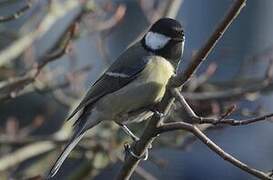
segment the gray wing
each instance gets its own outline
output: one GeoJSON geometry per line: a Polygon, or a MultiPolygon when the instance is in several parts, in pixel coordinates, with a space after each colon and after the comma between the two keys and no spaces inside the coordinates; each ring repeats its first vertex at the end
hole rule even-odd
{"type": "Polygon", "coordinates": [[[120,89],[129,83],[133,80],[138,77],[139,73],[143,70],[147,62],[147,58],[146,57],[150,54],[146,51],[139,42],[133,46],[128,48],[125,52],[123,52],[120,56],[108,69],[92,86],[86,94],[84,98],[73,112],[68,116],[67,120],[71,119],[75,114],[86,106],[94,103],[102,97],[107,94],[111,93],[120,89]],[[117,72],[118,74],[122,74],[125,76],[117,76],[117,72]]]}

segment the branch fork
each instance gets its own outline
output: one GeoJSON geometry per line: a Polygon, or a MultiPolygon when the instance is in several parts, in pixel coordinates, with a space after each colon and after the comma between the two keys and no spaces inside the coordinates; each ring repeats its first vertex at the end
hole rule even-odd
{"type": "MultiPolygon", "coordinates": [[[[229,26],[238,15],[243,7],[245,6],[246,0],[235,0],[230,9],[224,18],[220,23],[204,45],[193,58],[190,64],[183,74],[181,73],[171,79],[168,86],[168,90],[160,103],[159,102],[158,112],[164,112],[164,116],[159,117],[155,115],[151,118],[142,135],[139,141],[135,142],[132,148],[134,150],[134,154],[139,155],[143,154],[153,142],[157,135],[167,132],[177,130],[183,130],[191,133],[222,158],[244,171],[260,179],[273,180],[273,178],[267,173],[250,167],[226,152],[206,136],[195,124],[202,124],[206,123],[215,125],[220,124],[225,124],[233,126],[241,125],[245,125],[256,122],[265,120],[268,118],[273,116],[273,114],[269,114],[261,117],[243,120],[225,119],[235,110],[235,106],[230,108],[219,118],[205,118],[197,116],[193,110],[190,107],[178,89],[184,85],[191,77],[206,58],[216,44],[229,26]],[[165,118],[169,111],[175,99],[179,102],[189,115],[192,123],[180,122],[163,123],[165,118]]],[[[121,180],[126,180],[130,178],[137,166],[140,160],[131,155],[127,156],[123,165],[116,179],[121,180]]]]}

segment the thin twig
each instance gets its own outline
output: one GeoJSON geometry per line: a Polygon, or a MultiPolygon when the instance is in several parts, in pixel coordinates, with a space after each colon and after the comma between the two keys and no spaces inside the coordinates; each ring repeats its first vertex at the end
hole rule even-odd
{"type": "Polygon", "coordinates": [[[0,16],[0,23],[6,22],[17,19],[23,15],[24,15],[24,13],[32,7],[32,3],[31,0],[28,0],[25,5],[18,10],[12,14],[7,16],[0,16]]]}
{"type": "Polygon", "coordinates": [[[256,123],[256,122],[268,120],[269,118],[273,117],[273,113],[254,118],[244,119],[240,120],[230,119],[226,119],[235,109],[235,107],[233,107],[229,108],[227,112],[226,112],[219,118],[199,117],[201,116],[196,115],[195,113],[188,104],[185,99],[179,92],[177,89],[173,89],[171,92],[176,99],[185,109],[187,113],[190,117],[191,118],[193,123],[204,124],[212,124],[216,125],[221,124],[225,124],[235,126],[243,125],[247,125],[252,123],[256,123]]]}
{"type": "Polygon", "coordinates": [[[218,100],[234,99],[238,98],[243,97],[250,93],[254,93],[258,92],[265,93],[271,91],[273,88],[273,82],[268,82],[268,80],[260,80],[259,82],[255,82],[251,83],[251,85],[247,87],[246,86],[231,88],[231,89],[215,91],[207,92],[183,92],[183,96],[188,99],[194,100],[205,101],[210,100],[210,101],[214,100],[218,100]]]}
{"type": "Polygon", "coordinates": [[[273,178],[271,178],[268,174],[256,169],[249,167],[247,164],[243,163],[231,155],[227,153],[211,140],[198,128],[195,126],[188,123],[182,122],[173,122],[175,123],[171,123],[165,124],[158,128],[158,133],[162,133],[171,131],[176,130],[184,130],[188,131],[192,133],[213,151],[226,161],[227,161],[246,172],[253,175],[254,176],[261,179],[272,180],[273,178]]]}
{"type": "Polygon", "coordinates": [[[212,124],[216,125],[221,124],[225,124],[233,126],[237,126],[246,125],[254,123],[261,121],[263,121],[268,120],[268,119],[273,117],[273,113],[265,115],[259,117],[246,119],[237,120],[233,119],[224,119],[208,118],[200,118],[200,123],[198,124],[212,124]]]}

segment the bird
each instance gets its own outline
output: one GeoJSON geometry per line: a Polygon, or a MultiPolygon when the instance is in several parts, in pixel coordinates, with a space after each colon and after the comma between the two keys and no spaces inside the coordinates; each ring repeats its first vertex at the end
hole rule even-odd
{"type": "Polygon", "coordinates": [[[133,122],[139,122],[147,119],[155,113],[159,113],[153,107],[160,102],[164,95],[169,80],[175,73],[183,54],[185,37],[183,28],[179,21],[171,18],[163,17],[156,21],[140,39],[128,47],[98,79],[90,88],[74,111],[68,116],[67,121],[78,115],[73,126],[73,134],[62,152],[59,156],[49,172],[47,177],[53,177],[57,172],[68,155],[89,129],[104,121],[113,121],[122,127],[123,130],[135,140],[139,140],[125,125],[133,122]]]}

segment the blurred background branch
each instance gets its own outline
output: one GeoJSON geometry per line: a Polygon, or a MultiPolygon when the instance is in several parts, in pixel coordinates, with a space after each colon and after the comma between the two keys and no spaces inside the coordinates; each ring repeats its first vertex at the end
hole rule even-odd
{"type": "Polygon", "coordinates": [[[21,16],[28,10],[30,9],[32,5],[32,1],[30,0],[28,0],[25,4],[25,5],[15,12],[10,15],[4,16],[0,16],[0,23],[6,22],[8,21],[15,20],[21,16]]]}

